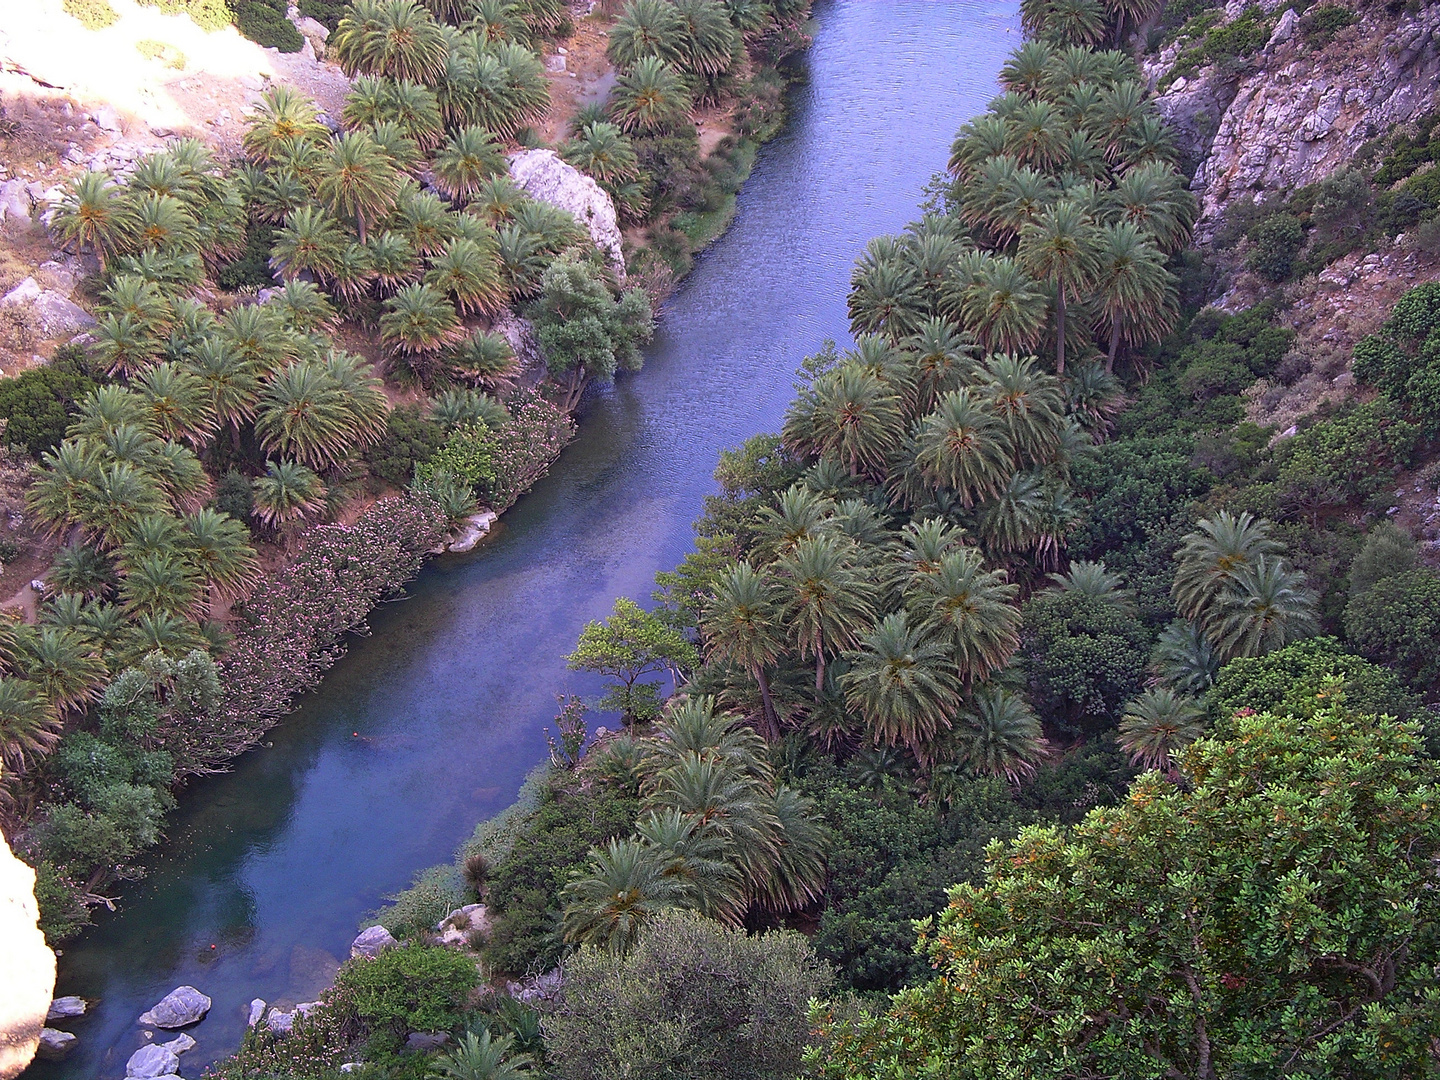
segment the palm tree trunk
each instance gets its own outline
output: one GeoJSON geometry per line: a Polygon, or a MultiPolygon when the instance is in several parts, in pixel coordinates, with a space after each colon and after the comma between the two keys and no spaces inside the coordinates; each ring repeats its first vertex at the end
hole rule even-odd
{"type": "Polygon", "coordinates": [[[825,660],[824,662],[823,650],[817,648],[816,663],[816,675],[815,682],[816,700],[818,705],[823,690],[824,684],[825,660]]]}
{"type": "Polygon", "coordinates": [[[758,665],[753,670],[762,698],[762,713],[772,742],[778,742],[780,735],[768,678],[762,666],[758,665]]]}
{"type": "Polygon", "coordinates": [[[1057,375],[1063,375],[1065,367],[1065,340],[1066,302],[1064,282],[1061,282],[1057,291],[1057,364],[1056,371],[1057,375]]]}
{"type": "Polygon", "coordinates": [[[1112,332],[1107,356],[1106,369],[1106,373],[1113,373],[1113,367],[1118,351],[1118,346],[1120,338],[1120,326],[1117,319],[1112,325],[1112,332]]]}

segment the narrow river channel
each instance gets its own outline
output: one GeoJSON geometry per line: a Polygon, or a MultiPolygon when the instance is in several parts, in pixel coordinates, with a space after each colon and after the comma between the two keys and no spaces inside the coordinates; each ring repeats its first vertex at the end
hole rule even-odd
{"type": "Polygon", "coordinates": [[[262,749],[188,790],[145,880],[122,889],[122,907],[64,951],[58,992],[101,999],[95,1014],[73,1025],[80,1047],[66,1063],[33,1067],[35,1078],[119,1077],[142,1037],[135,1018],[176,985],[191,983],[215,999],[211,1015],[191,1032],[199,1046],[181,1060],[189,1077],[238,1045],[251,997],[284,1004],[311,999],[328,983],[363,918],[422,867],[447,860],[475,823],[510,804],[526,772],[542,759],[557,692],[596,690],[565,671],[563,660],[584,621],[605,615],[619,594],[649,600],[654,574],[683,558],[720,450],[779,425],[799,360],[828,337],[847,342],[845,295],[852,263],[870,237],[902,228],[946,157],[953,131],[995,93],[997,70],[1021,37],[1012,0],[823,0],[787,130],[764,149],[739,201],[738,218],[667,305],[643,371],[586,402],[579,435],[548,478],[507,515],[497,536],[477,552],[431,563],[404,600],[375,612],[372,629],[262,749]]]}

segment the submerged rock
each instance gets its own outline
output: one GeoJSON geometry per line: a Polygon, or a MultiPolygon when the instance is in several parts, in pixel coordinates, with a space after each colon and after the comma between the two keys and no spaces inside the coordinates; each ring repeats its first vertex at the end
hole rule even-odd
{"type": "MultiPolygon", "coordinates": [[[[44,1026],[39,1035],[37,1047],[34,1052],[35,1057],[48,1060],[58,1060],[64,1058],[73,1048],[79,1039],[73,1034],[44,1026]]],[[[5,1074],[11,1076],[18,1075],[18,1072],[5,1074]]]]}
{"type": "Polygon", "coordinates": [[[447,546],[448,550],[455,553],[470,552],[489,532],[498,515],[493,510],[487,510],[472,515],[464,520],[447,546]]]}
{"type": "Polygon", "coordinates": [[[183,1033],[174,1039],[158,1045],[162,1048],[166,1049],[178,1056],[194,1048],[197,1044],[196,1040],[189,1035],[183,1033]]]}
{"type": "Polygon", "coordinates": [[[352,941],[351,952],[352,958],[362,956],[373,957],[378,955],[383,949],[396,945],[396,939],[382,926],[377,925],[365,929],[352,941]]]}
{"type": "Polygon", "coordinates": [[[178,1029],[198,1022],[207,1014],[212,1004],[212,999],[192,986],[185,985],[177,988],[139,1018],[139,1024],[166,1029],[178,1029]]]}
{"type": "Polygon", "coordinates": [[[179,1067],[178,1055],[161,1045],[149,1045],[140,1048],[133,1053],[126,1063],[126,1077],[138,1080],[152,1080],[159,1077],[177,1074],[179,1067]]]}
{"type": "Polygon", "coordinates": [[[568,211],[588,230],[596,246],[603,253],[622,283],[625,273],[621,236],[614,204],[610,196],[597,182],[564,161],[551,149],[535,149],[520,152],[511,159],[510,172],[515,184],[532,197],[568,211]]]}
{"type": "Polygon", "coordinates": [[[87,1010],[87,1002],[83,998],[76,996],[63,996],[52,1001],[45,1018],[47,1022],[55,1020],[72,1018],[84,1015],[87,1010]]]}

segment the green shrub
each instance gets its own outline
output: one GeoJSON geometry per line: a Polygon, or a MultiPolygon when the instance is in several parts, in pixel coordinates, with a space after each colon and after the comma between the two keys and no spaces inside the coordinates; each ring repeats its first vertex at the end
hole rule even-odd
{"type": "Polygon", "coordinates": [[[301,15],[313,18],[325,25],[330,31],[334,32],[346,8],[349,4],[349,0],[299,0],[298,7],[301,15]]]}
{"type": "Polygon", "coordinates": [[[416,464],[429,460],[445,442],[443,432],[419,405],[405,404],[394,409],[388,414],[386,432],[382,438],[363,452],[363,457],[374,478],[389,487],[402,489],[408,486],[415,473],[416,464]]]}
{"type": "Polygon", "coordinates": [[[1348,7],[1325,3],[1311,9],[1300,20],[1300,29],[1306,43],[1315,48],[1322,48],[1330,43],[1339,32],[1359,21],[1359,15],[1348,7]]]}
{"type": "Polygon", "coordinates": [[[413,945],[385,949],[373,958],[354,958],[343,965],[338,972],[330,1001],[340,1014],[364,1024],[371,1032],[382,1032],[402,1037],[409,1031],[446,1031],[459,1025],[468,993],[480,983],[474,960],[449,948],[413,945]]]}
{"type": "Polygon", "coordinates": [[[1352,372],[1357,379],[1379,388],[1392,397],[1397,398],[1402,394],[1414,361],[1398,344],[1386,337],[1378,334],[1370,334],[1360,340],[1354,348],[1352,356],[1352,372]]]}
{"type": "Polygon", "coordinates": [[[1392,482],[1399,471],[1411,462],[1419,435],[1418,427],[1406,420],[1398,407],[1387,398],[1381,397],[1358,406],[1348,407],[1330,419],[1318,423],[1279,444],[1274,456],[1283,499],[1312,514],[1325,508],[1343,506],[1375,496],[1392,482]]]}
{"type": "Polygon", "coordinates": [[[453,910],[462,904],[465,898],[464,888],[459,873],[453,866],[443,865],[423,870],[416,874],[411,886],[398,894],[384,898],[391,903],[377,914],[377,922],[398,938],[416,937],[430,931],[453,910]]]}
{"type": "Polygon", "coordinates": [[[39,925],[49,944],[53,947],[72,937],[91,924],[90,911],[83,898],[87,891],[82,885],[57,868],[52,861],[41,859],[36,864],[35,896],[39,912],[39,925]]]}
{"type": "Polygon", "coordinates": [[[621,1076],[639,1080],[788,1080],[800,1074],[801,1055],[809,1036],[808,1004],[833,986],[833,974],[816,959],[803,935],[781,930],[754,936],[689,913],[668,911],[649,921],[635,948],[626,957],[586,947],[564,965],[565,1007],[546,1016],[544,1028],[551,1072],[559,1080],[597,1080],[621,1076]]]}
{"type": "Polygon", "coordinates": [[[4,437],[5,443],[22,445],[33,456],[55,448],[62,439],[78,403],[98,384],[89,374],[79,350],[67,347],[58,351],[50,364],[27,371],[15,377],[0,379],[0,419],[5,420],[4,437]]]}
{"type": "Polygon", "coordinates": [[[112,25],[120,18],[108,0],[63,0],[62,6],[65,13],[77,19],[88,30],[100,30],[112,25]]]}
{"type": "Polygon", "coordinates": [[[268,223],[252,221],[247,228],[245,248],[236,260],[220,268],[216,277],[217,284],[223,289],[233,291],[249,288],[259,289],[274,286],[275,280],[268,263],[274,239],[274,227],[268,223]]]}
{"type": "Polygon", "coordinates": [[[1384,578],[1350,601],[1343,612],[1347,640],[1363,656],[1393,668],[1418,692],[1432,696],[1440,687],[1440,651],[1435,647],[1440,635],[1440,577],[1428,570],[1418,569],[1384,578]]]}
{"type": "Polygon", "coordinates": [[[1349,572],[1351,596],[1359,596],[1381,579],[1415,569],[1418,561],[1418,545],[1410,534],[1387,521],[1376,526],[1370,533],[1360,551],[1352,561],[1349,572]]]}
{"type": "Polygon", "coordinates": [[[206,31],[215,31],[231,24],[231,13],[224,0],[137,0],[141,5],[158,8],[162,13],[187,15],[199,26],[206,31]]]}
{"type": "Polygon", "coordinates": [[[285,0],[228,0],[234,23],[244,36],[264,47],[273,47],[284,53],[298,52],[303,46],[304,38],[285,15],[285,0]]]}
{"type": "Polygon", "coordinates": [[[227,514],[243,524],[250,525],[254,504],[254,489],[250,480],[232,468],[217,480],[212,506],[218,511],[227,514]]]}
{"type": "Polygon", "coordinates": [[[449,434],[442,446],[425,461],[415,466],[415,477],[422,481],[427,481],[444,472],[476,491],[486,491],[492,487],[495,476],[493,464],[494,451],[492,434],[485,424],[476,422],[461,425],[449,434]]]}
{"type": "Polygon", "coordinates": [[[1298,219],[1292,214],[1283,211],[1268,216],[1250,230],[1249,236],[1252,246],[1247,255],[1246,264],[1250,270],[1271,283],[1279,284],[1289,279],[1297,256],[1305,241],[1304,231],[1298,219]]]}
{"type": "Polygon", "coordinates": [[[1420,704],[1394,672],[1346,651],[1334,637],[1316,637],[1292,644],[1261,657],[1233,659],[1222,667],[1206,700],[1213,714],[1222,725],[1239,710],[1308,716],[1332,704],[1335,688],[1330,681],[1338,680],[1348,708],[1361,713],[1408,719],[1419,713],[1420,704]]]}

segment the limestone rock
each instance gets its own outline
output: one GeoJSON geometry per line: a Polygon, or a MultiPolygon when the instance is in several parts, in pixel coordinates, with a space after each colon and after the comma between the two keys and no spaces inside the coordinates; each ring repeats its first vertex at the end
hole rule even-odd
{"type": "Polygon", "coordinates": [[[126,1077],[141,1080],[153,1080],[158,1077],[176,1074],[179,1068],[179,1060],[176,1054],[163,1046],[153,1044],[142,1047],[134,1052],[126,1063],[126,1077]]]}
{"type": "Polygon", "coordinates": [[[45,1017],[46,1022],[83,1016],[87,1010],[87,1002],[83,998],[76,996],[66,996],[57,998],[52,1001],[45,1017]]]}
{"type": "Polygon", "coordinates": [[[528,320],[506,309],[493,321],[492,330],[506,339],[515,355],[519,368],[519,377],[522,385],[535,386],[546,375],[546,362],[532,323],[528,320]]]}
{"type": "Polygon", "coordinates": [[[201,1020],[211,1008],[212,999],[192,986],[185,985],[177,988],[139,1018],[139,1024],[166,1029],[176,1029],[188,1026],[201,1020]]]}
{"type": "Polygon", "coordinates": [[[34,277],[28,277],[0,299],[0,306],[28,306],[36,323],[45,336],[71,335],[94,326],[97,322],[90,314],[57,291],[42,289],[34,277]]]}
{"type": "Polygon", "coordinates": [[[55,958],[38,927],[38,908],[34,897],[35,871],[13,856],[4,837],[0,834],[0,942],[5,943],[0,950],[0,1080],[11,1080],[25,1069],[42,1045],[63,1054],[76,1041],[73,1035],[44,1027],[53,995],[55,978],[55,958]]]}
{"type": "Polygon", "coordinates": [[[251,1001],[248,1009],[247,1018],[247,1027],[254,1028],[265,1015],[266,1003],[263,999],[256,998],[251,1001]]]}
{"type": "Polygon", "coordinates": [[[487,510],[472,515],[466,518],[446,548],[453,553],[463,553],[473,550],[480,540],[487,535],[498,516],[494,511],[487,510]]]}
{"type": "Polygon", "coordinates": [[[175,1039],[159,1044],[160,1047],[168,1050],[177,1056],[193,1049],[197,1045],[197,1041],[189,1035],[183,1033],[175,1039]]]}
{"type": "Polygon", "coordinates": [[[1288,41],[1293,37],[1299,19],[1293,8],[1287,8],[1278,21],[1267,44],[1267,49],[1273,49],[1278,45],[1288,41]]]}
{"type": "Polygon", "coordinates": [[[562,972],[558,969],[518,981],[512,981],[507,984],[507,992],[517,1000],[532,1005],[541,1002],[551,1002],[559,1000],[563,985],[562,972]]]}
{"type": "MultiPolygon", "coordinates": [[[[40,1034],[35,1057],[47,1060],[59,1060],[68,1055],[78,1041],[74,1034],[45,1026],[40,1034]]],[[[4,1075],[19,1075],[8,1073],[4,1075]]]]}
{"type": "Polygon", "coordinates": [[[266,1024],[269,1031],[279,1034],[289,1034],[292,1030],[296,1014],[292,1011],[284,1012],[276,1008],[271,1008],[266,1019],[266,1024]]]}
{"type": "Polygon", "coordinates": [[[454,910],[436,925],[440,944],[453,947],[468,946],[472,935],[477,933],[482,937],[488,935],[490,927],[487,905],[475,902],[454,910]]]}
{"type": "Polygon", "coordinates": [[[365,929],[352,941],[351,952],[352,958],[362,956],[373,957],[378,955],[383,949],[396,945],[396,941],[389,931],[382,926],[377,925],[365,929]]]}
{"type": "Polygon", "coordinates": [[[10,230],[27,231],[33,223],[30,216],[33,202],[26,182],[17,177],[0,184],[0,218],[10,230]]]}
{"type": "Polygon", "coordinates": [[[90,116],[101,130],[118,137],[123,131],[119,116],[115,109],[108,105],[103,105],[95,110],[90,116]]]}
{"type": "Polygon", "coordinates": [[[616,212],[613,201],[597,182],[565,162],[551,149],[535,149],[520,152],[511,159],[510,172],[515,183],[530,196],[568,211],[585,227],[620,279],[624,279],[624,260],[616,212]]]}

